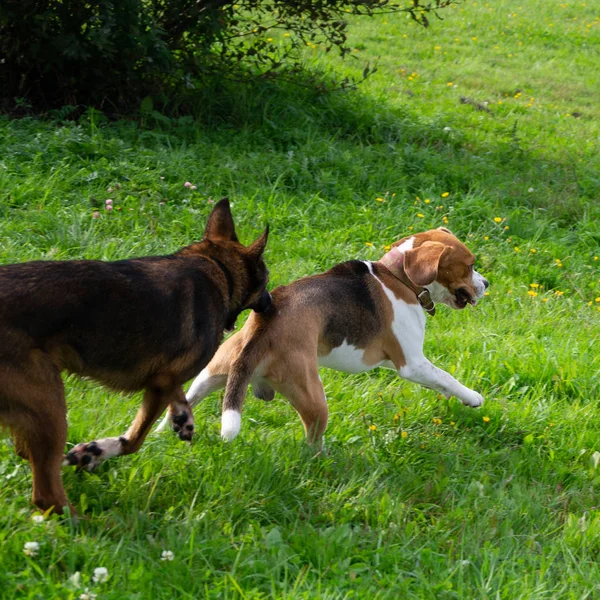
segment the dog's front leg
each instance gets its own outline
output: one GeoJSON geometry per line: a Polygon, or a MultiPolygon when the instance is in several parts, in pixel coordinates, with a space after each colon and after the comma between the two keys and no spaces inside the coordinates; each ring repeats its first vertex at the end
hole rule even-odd
{"type": "MultiPolygon", "coordinates": [[[[165,388],[152,387],[145,391],[143,402],[131,426],[123,436],[109,438],[105,438],[87,443],[80,443],[67,453],[63,462],[64,466],[76,466],[91,470],[97,466],[106,459],[125,454],[130,454],[136,452],[142,444],[152,426],[168,405],[181,406],[187,406],[187,402],[181,385],[165,388]]],[[[188,430],[190,437],[194,427],[191,424],[192,429],[188,430]]],[[[189,416],[192,412],[188,410],[189,416]]]]}
{"type": "Polygon", "coordinates": [[[407,380],[435,390],[445,395],[446,397],[455,396],[461,400],[463,404],[473,407],[478,407],[482,405],[484,400],[482,395],[475,391],[463,385],[448,373],[436,367],[428,360],[424,356],[419,360],[413,361],[398,370],[399,375],[407,380]]]}

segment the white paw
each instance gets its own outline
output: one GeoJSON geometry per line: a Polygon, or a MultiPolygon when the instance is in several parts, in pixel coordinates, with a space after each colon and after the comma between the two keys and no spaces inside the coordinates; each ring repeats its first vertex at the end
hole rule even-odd
{"type": "Polygon", "coordinates": [[[481,406],[484,402],[484,399],[482,395],[474,391],[470,391],[469,394],[462,397],[461,398],[462,403],[467,406],[473,407],[473,408],[481,406]]]}
{"type": "Polygon", "coordinates": [[[232,441],[239,433],[241,426],[241,414],[237,411],[229,409],[224,411],[222,415],[221,434],[222,439],[226,441],[232,441]]]}

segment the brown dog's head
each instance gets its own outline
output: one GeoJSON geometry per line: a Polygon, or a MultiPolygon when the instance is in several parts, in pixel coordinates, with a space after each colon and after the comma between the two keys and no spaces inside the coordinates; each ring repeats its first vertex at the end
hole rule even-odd
{"type": "Polygon", "coordinates": [[[488,281],[474,269],[475,257],[448,229],[441,227],[437,229],[424,232],[405,238],[394,244],[390,253],[402,256],[404,271],[409,279],[417,286],[427,288],[434,302],[440,302],[457,309],[462,309],[468,304],[475,305],[478,299],[483,296],[488,285],[488,281]]]}
{"type": "Polygon", "coordinates": [[[268,281],[268,271],[263,259],[263,254],[267,243],[269,231],[268,225],[262,235],[247,248],[238,241],[228,199],[224,198],[215,205],[208,219],[202,241],[182,249],[179,254],[196,254],[203,255],[211,259],[220,267],[227,281],[228,295],[235,307],[227,321],[226,329],[232,329],[238,314],[242,311],[249,308],[259,312],[268,311],[272,306],[272,299],[266,288],[268,281]]]}

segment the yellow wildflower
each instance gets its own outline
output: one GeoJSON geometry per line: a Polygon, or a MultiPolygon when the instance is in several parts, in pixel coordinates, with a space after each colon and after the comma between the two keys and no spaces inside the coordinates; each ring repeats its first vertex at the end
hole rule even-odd
{"type": "Polygon", "coordinates": [[[420,218],[424,218],[424,215],[420,213],[416,213],[418,214],[416,216],[420,218]]]}
{"type": "Polygon", "coordinates": [[[483,416],[483,422],[485,423],[489,423],[491,420],[489,416],[483,416]]]}
{"type": "Polygon", "coordinates": [[[373,424],[369,426],[369,430],[374,431],[377,429],[377,426],[373,424]]]}
{"type": "Polygon", "coordinates": [[[365,242],[365,245],[369,247],[372,247],[373,245],[373,243],[369,242],[365,242]]]}
{"type": "Polygon", "coordinates": [[[494,217],[494,221],[497,223],[498,223],[502,222],[502,218],[500,217],[494,217]]]}
{"type": "Polygon", "coordinates": [[[406,431],[402,431],[401,433],[401,437],[404,439],[406,439],[408,436],[408,432],[406,431]]]}
{"type": "Polygon", "coordinates": [[[537,297],[538,293],[532,290],[530,290],[527,292],[529,296],[533,297],[537,297]]]}
{"type": "Polygon", "coordinates": [[[445,198],[449,196],[449,192],[445,192],[440,195],[442,196],[440,197],[445,198]]]}

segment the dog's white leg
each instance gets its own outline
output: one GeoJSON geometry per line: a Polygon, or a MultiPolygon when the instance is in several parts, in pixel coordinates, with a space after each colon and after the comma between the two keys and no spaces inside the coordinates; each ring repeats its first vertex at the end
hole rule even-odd
{"type": "Polygon", "coordinates": [[[446,397],[455,396],[461,400],[464,404],[473,407],[478,407],[482,405],[484,400],[481,394],[463,385],[448,373],[436,367],[428,360],[424,356],[420,360],[414,361],[402,367],[398,371],[399,375],[405,379],[435,390],[445,395],[446,397]]]}
{"type": "MultiPolygon", "coordinates": [[[[227,380],[227,375],[211,375],[207,367],[195,378],[186,395],[186,399],[189,405],[190,411],[194,406],[211,393],[225,387],[227,380]]],[[[172,410],[170,408],[156,431],[160,432],[164,430],[168,424],[173,418],[172,410]]]]}
{"type": "Polygon", "coordinates": [[[87,470],[91,471],[106,459],[115,457],[123,454],[123,445],[125,438],[120,437],[102,438],[88,443],[82,443],[78,444],[68,452],[63,461],[62,466],[78,466],[87,470]]]}

